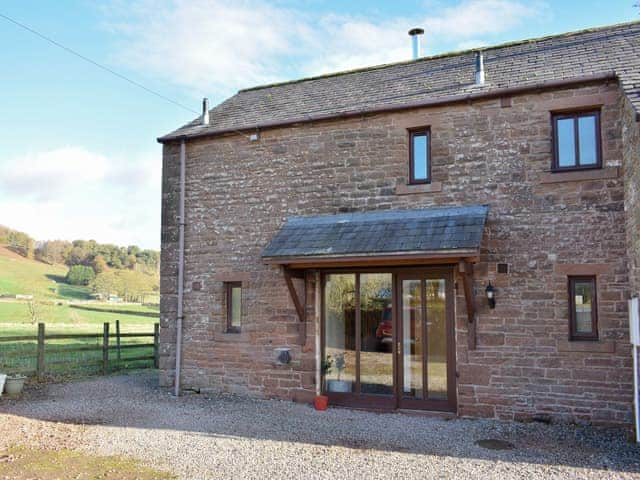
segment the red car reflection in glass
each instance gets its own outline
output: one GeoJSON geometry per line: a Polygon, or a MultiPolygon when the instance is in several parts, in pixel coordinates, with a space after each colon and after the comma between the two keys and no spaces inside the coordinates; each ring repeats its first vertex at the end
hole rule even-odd
{"type": "Polygon", "coordinates": [[[382,314],[382,318],[376,329],[376,337],[381,347],[389,345],[389,349],[391,347],[393,339],[392,307],[390,306],[384,309],[382,314]]]}
{"type": "MultiPolygon", "coordinates": [[[[392,351],[393,333],[392,310],[390,305],[389,307],[385,308],[383,312],[382,318],[376,330],[376,339],[378,343],[379,351],[392,351]]],[[[411,344],[415,343],[415,336],[414,332],[415,326],[415,320],[410,322],[410,332],[409,341],[411,344]]],[[[412,308],[412,318],[416,318],[417,312],[412,308]]]]}

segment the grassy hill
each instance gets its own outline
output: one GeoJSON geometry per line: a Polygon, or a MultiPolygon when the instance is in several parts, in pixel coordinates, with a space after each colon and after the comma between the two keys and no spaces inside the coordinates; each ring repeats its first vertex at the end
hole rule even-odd
{"type": "Polygon", "coordinates": [[[20,294],[33,295],[35,300],[55,299],[74,300],[86,300],[90,298],[90,289],[86,287],[67,285],[64,281],[68,268],[63,265],[50,265],[34,260],[27,259],[13,252],[4,246],[0,246],[0,294],[20,294]]]}

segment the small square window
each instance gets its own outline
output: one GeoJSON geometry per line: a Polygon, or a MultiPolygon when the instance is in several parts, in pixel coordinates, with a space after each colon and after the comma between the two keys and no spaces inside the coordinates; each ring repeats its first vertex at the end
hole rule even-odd
{"type": "Polygon", "coordinates": [[[430,183],[431,179],[430,138],[430,131],[427,127],[426,129],[414,130],[410,131],[410,177],[409,184],[421,184],[430,183]]]}
{"type": "Polygon", "coordinates": [[[597,319],[597,303],[596,280],[596,276],[571,276],[569,280],[570,340],[598,340],[597,319]]]}
{"type": "Polygon", "coordinates": [[[240,282],[230,282],[225,284],[226,292],[227,322],[227,326],[226,331],[229,333],[240,333],[241,329],[242,305],[242,287],[240,282]]]}
{"type": "Polygon", "coordinates": [[[565,113],[557,113],[552,115],[553,138],[553,159],[552,170],[557,171],[602,168],[600,121],[600,112],[596,111],[565,113]]]}

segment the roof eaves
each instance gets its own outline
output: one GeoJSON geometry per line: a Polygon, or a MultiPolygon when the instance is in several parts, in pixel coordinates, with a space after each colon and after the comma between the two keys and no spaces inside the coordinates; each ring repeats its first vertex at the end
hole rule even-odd
{"type": "Polygon", "coordinates": [[[464,257],[478,255],[479,248],[451,248],[447,249],[412,251],[388,252],[378,252],[374,253],[368,252],[341,254],[330,254],[320,255],[316,254],[302,255],[291,255],[283,256],[273,255],[261,256],[263,263],[270,264],[284,264],[300,262],[327,260],[338,260],[346,257],[353,258],[373,259],[380,258],[401,258],[416,257],[420,258],[453,256],[454,257],[464,257]]]}

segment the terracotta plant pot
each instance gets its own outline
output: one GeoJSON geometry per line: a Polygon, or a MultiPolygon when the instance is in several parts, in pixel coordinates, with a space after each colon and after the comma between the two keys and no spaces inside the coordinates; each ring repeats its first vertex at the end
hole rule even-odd
{"type": "Polygon", "coordinates": [[[324,395],[319,395],[314,398],[314,406],[316,410],[323,411],[327,410],[328,406],[328,397],[324,395]]]}
{"type": "Polygon", "coordinates": [[[15,375],[13,376],[8,376],[6,379],[4,388],[6,395],[17,395],[21,394],[27,377],[20,375],[15,375]]]}

